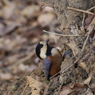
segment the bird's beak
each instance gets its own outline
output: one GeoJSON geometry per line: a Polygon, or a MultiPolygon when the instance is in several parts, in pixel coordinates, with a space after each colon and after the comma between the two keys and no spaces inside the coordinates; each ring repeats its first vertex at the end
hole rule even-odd
{"type": "Polygon", "coordinates": [[[46,44],[48,44],[49,40],[48,38],[46,41],[46,44]]]}

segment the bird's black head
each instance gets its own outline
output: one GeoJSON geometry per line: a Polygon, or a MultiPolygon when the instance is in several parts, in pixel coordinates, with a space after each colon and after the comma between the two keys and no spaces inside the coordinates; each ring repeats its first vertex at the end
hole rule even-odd
{"type": "Polygon", "coordinates": [[[48,45],[49,39],[44,42],[44,41],[39,42],[36,47],[36,53],[39,58],[42,59],[46,58],[46,56],[51,56],[51,51],[53,47],[52,47],[48,45]]]}
{"type": "Polygon", "coordinates": [[[43,44],[38,43],[36,47],[36,54],[41,60],[42,58],[40,56],[40,51],[43,46],[43,44]]]}

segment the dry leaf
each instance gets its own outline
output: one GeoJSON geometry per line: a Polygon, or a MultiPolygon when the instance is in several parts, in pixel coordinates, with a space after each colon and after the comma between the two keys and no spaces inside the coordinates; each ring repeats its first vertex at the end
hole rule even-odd
{"type": "Polygon", "coordinates": [[[92,78],[93,74],[91,74],[93,73],[89,74],[89,76],[84,82],[84,84],[90,85],[89,84],[92,78]]]}
{"type": "Polygon", "coordinates": [[[47,12],[49,13],[41,13],[43,14],[39,15],[38,20],[38,24],[42,26],[43,27],[53,25],[57,22],[57,18],[55,13],[51,12],[47,12]]]}
{"type": "Polygon", "coordinates": [[[88,68],[85,63],[86,62],[83,62],[79,63],[80,68],[81,66],[88,74],[88,68]]]}
{"type": "Polygon", "coordinates": [[[0,73],[0,79],[5,80],[9,80],[13,78],[13,76],[9,73],[0,73]]]}
{"type": "Polygon", "coordinates": [[[31,19],[33,17],[38,16],[38,15],[40,11],[40,6],[38,5],[30,5],[32,6],[27,6],[21,13],[23,16],[29,18],[27,19],[31,19]]]}
{"type": "Polygon", "coordinates": [[[84,89],[82,88],[87,88],[89,87],[83,84],[77,83],[76,84],[69,86],[64,86],[60,94],[61,95],[66,95],[70,94],[70,93],[75,91],[79,89],[79,88],[84,89]]]}
{"type": "Polygon", "coordinates": [[[88,14],[87,19],[86,17],[84,24],[85,22],[85,29],[87,29],[89,25],[92,21],[94,17],[93,15],[88,14]]]}
{"type": "Polygon", "coordinates": [[[49,6],[45,6],[42,11],[45,12],[53,12],[55,10],[53,8],[49,6]]]}
{"type": "Polygon", "coordinates": [[[79,88],[88,88],[88,86],[83,84],[77,83],[75,84],[70,86],[70,88],[74,89],[79,88]]]}
{"type": "Polygon", "coordinates": [[[71,48],[71,49],[75,57],[79,52],[80,51],[73,38],[69,41],[71,42],[66,44],[71,48]]]}
{"type": "Polygon", "coordinates": [[[60,95],[67,95],[74,91],[74,90],[69,87],[63,87],[62,92],[61,90],[60,95]]]}
{"type": "Polygon", "coordinates": [[[92,21],[89,25],[87,29],[89,31],[93,29],[91,29],[92,27],[91,26],[95,25],[95,16],[92,21]]]}
{"type": "MultiPolygon", "coordinates": [[[[4,0],[5,5],[2,9],[1,11],[2,15],[5,19],[9,19],[13,16],[15,8],[16,8],[16,5],[12,2],[7,1],[9,0],[4,0]]],[[[1,15],[1,14],[0,13],[0,15],[1,15]]]]}
{"type": "Polygon", "coordinates": [[[40,93],[43,87],[43,84],[30,76],[25,77],[27,78],[27,83],[28,81],[29,86],[31,89],[32,94],[30,95],[40,95],[40,93]]]}

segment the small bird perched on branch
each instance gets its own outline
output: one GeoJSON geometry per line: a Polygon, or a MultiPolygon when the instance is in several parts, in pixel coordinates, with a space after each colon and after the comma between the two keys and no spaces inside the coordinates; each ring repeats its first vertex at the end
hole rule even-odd
{"type": "Polygon", "coordinates": [[[36,49],[36,53],[38,57],[42,60],[43,60],[43,63],[44,73],[47,79],[48,81],[50,77],[54,75],[58,72],[60,71],[60,67],[63,60],[62,56],[60,52],[57,48],[53,47],[48,44],[49,40],[49,39],[44,42],[42,41],[37,44],[36,49]]]}

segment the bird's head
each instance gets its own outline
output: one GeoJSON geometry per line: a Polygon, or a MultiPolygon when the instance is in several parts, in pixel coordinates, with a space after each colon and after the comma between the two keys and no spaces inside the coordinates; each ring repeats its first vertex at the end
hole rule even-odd
{"type": "Polygon", "coordinates": [[[37,44],[36,49],[36,53],[39,58],[42,59],[46,58],[47,54],[47,52],[50,52],[49,49],[50,46],[48,45],[49,39],[45,40],[47,41],[41,41],[37,44]]]}

